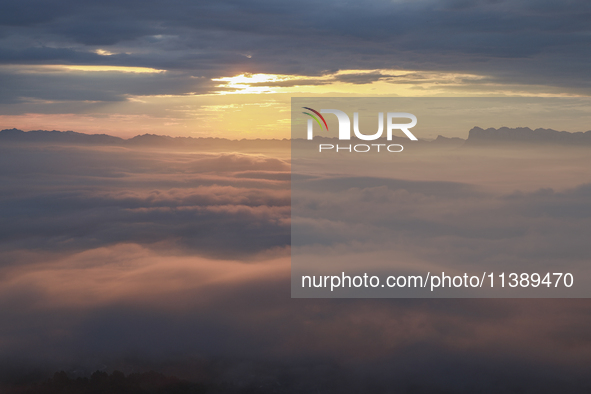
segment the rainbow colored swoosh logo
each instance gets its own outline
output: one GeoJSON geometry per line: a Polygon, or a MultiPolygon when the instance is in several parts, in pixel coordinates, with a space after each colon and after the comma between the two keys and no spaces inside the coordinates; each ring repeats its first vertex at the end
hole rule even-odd
{"type": "MultiPolygon", "coordinates": [[[[301,107],[308,110],[312,112],[318,116],[322,121],[323,122],[326,129],[328,132],[328,127],[326,122],[323,116],[317,111],[311,108],[307,107],[301,107]]],[[[322,129],[322,125],[317,117],[312,114],[308,112],[303,112],[303,114],[305,114],[313,118],[319,125],[322,129]]]]}

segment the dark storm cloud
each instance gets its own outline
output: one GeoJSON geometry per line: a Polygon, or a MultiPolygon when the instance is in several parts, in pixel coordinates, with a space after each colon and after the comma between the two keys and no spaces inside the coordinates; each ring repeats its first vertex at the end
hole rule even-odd
{"type": "MultiPolygon", "coordinates": [[[[387,1],[346,3],[333,1],[311,2],[256,1],[247,3],[234,1],[210,2],[180,0],[166,3],[125,1],[111,2],[54,2],[34,1],[3,4],[1,9],[3,38],[0,42],[0,61],[8,64],[45,62],[49,63],[110,64],[185,70],[193,75],[210,77],[231,75],[241,72],[255,72],[318,75],[341,69],[400,68],[478,73],[488,75],[496,82],[554,85],[585,92],[590,40],[588,22],[591,12],[587,1],[560,2],[556,1],[445,1],[391,2],[387,1]],[[113,56],[98,56],[91,52],[98,47],[114,52],[113,56]]],[[[380,77],[364,75],[358,77],[346,76],[347,82],[368,83],[380,77]]]]}
{"type": "Polygon", "coordinates": [[[346,74],[337,76],[336,79],[337,81],[355,84],[367,84],[373,82],[378,81],[387,77],[378,72],[371,72],[373,73],[351,74],[346,74]]]}
{"type": "MultiPolygon", "coordinates": [[[[32,99],[54,101],[121,101],[126,100],[127,95],[144,95],[167,94],[180,95],[192,93],[205,93],[214,90],[224,90],[221,88],[215,88],[216,83],[202,78],[191,78],[188,74],[171,72],[161,73],[123,73],[110,71],[96,72],[89,76],[80,72],[64,73],[57,72],[37,73],[16,73],[5,70],[0,70],[0,84],[4,87],[0,93],[0,102],[7,103],[22,103],[32,99]]],[[[4,108],[0,113],[13,115],[19,112],[13,108],[4,108]]]]}

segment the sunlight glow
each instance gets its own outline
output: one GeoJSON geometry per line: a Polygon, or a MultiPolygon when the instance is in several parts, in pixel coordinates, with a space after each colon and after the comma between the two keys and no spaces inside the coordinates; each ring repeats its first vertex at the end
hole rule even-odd
{"type": "MultiPolygon", "coordinates": [[[[81,65],[60,65],[59,67],[67,70],[76,71],[99,72],[110,72],[139,73],[159,73],[167,71],[153,68],[139,67],[113,66],[103,65],[99,66],[81,65]]],[[[56,67],[55,65],[50,67],[56,67]]]]}
{"type": "Polygon", "coordinates": [[[469,74],[434,72],[420,72],[408,70],[378,69],[374,70],[341,70],[335,73],[318,76],[285,75],[273,74],[241,74],[231,77],[216,78],[211,80],[222,83],[216,86],[224,89],[215,93],[223,95],[231,94],[296,93],[323,94],[329,93],[375,95],[389,94],[411,96],[420,96],[444,91],[446,87],[461,86],[467,83],[482,82],[485,78],[484,76],[469,74]],[[424,89],[428,89],[427,93],[424,89]]]}
{"type": "Polygon", "coordinates": [[[112,65],[0,65],[0,69],[9,70],[14,73],[25,74],[61,73],[76,72],[109,72],[132,73],[162,73],[167,71],[164,70],[145,67],[111,66],[112,65]]]}
{"type": "Polygon", "coordinates": [[[114,53],[107,50],[100,49],[96,49],[94,52],[99,55],[104,56],[110,56],[114,54],[114,53]]]}
{"type": "Polygon", "coordinates": [[[225,91],[218,92],[221,94],[242,94],[265,93],[275,93],[270,87],[264,86],[251,86],[251,84],[267,83],[293,79],[293,76],[268,74],[251,74],[246,73],[231,77],[225,77],[212,79],[212,81],[224,82],[216,87],[231,88],[236,90],[231,92],[225,91]]]}

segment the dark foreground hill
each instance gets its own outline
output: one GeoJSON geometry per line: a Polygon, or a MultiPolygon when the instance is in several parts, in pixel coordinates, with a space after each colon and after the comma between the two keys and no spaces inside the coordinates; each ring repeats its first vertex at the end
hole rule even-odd
{"type": "Polygon", "coordinates": [[[127,376],[123,372],[115,371],[110,375],[106,372],[96,371],[89,377],[70,378],[64,371],[55,373],[53,377],[41,383],[16,386],[6,389],[8,394],[199,394],[208,392],[211,388],[202,383],[195,383],[164,375],[156,372],[134,373],[127,376]]]}

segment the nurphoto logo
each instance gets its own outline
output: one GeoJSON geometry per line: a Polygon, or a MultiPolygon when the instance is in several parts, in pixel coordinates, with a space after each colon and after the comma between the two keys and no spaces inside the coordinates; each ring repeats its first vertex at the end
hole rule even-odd
{"type": "MultiPolygon", "coordinates": [[[[338,140],[351,140],[351,122],[349,117],[345,112],[335,109],[322,109],[318,111],[309,107],[301,107],[309,111],[302,113],[310,117],[307,122],[307,140],[313,140],[314,132],[314,120],[321,129],[329,131],[328,125],[325,118],[322,114],[333,114],[337,117],[338,123],[338,140]]],[[[392,140],[393,130],[400,130],[412,141],[419,141],[409,130],[417,124],[417,120],[416,116],[410,113],[400,112],[388,112],[386,116],[386,137],[388,141],[392,140]],[[409,119],[410,123],[394,123],[394,119],[409,119]]],[[[402,152],[403,146],[399,144],[362,144],[343,146],[328,144],[319,144],[319,152],[329,150],[355,152],[362,153],[369,152],[374,146],[379,153],[381,147],[386,147],[387,152],[402,152]]],[[[365,141],[373,141],[382,137],[384,129],[384,112],[378,112],[378,130],[373,134],[363,134],[359,128],[359,116],[358,112],[353,112],[353,131],[356,138],[365,141]]]]}

